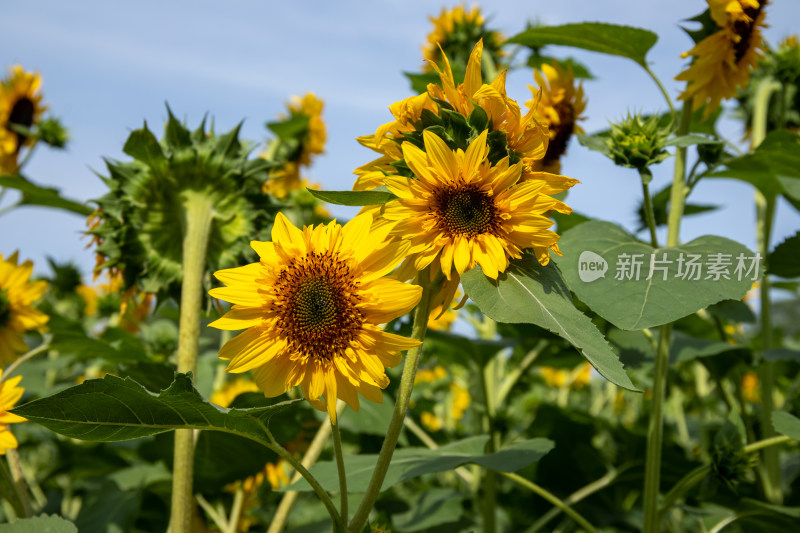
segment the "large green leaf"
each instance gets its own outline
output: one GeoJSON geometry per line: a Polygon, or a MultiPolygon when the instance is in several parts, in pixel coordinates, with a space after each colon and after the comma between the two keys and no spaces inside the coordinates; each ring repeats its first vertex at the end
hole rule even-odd
{"type": "Polygon", "coordinates": [[[22,196],[18,204],[21,206],[25,205],[32,206],[53,207],[84,216],[91,214],[93,210],[89,207],[79,202],[62,197],[58,189],[47,187],[42,187],[31,182],[20,175],[14,176],[4,176],[0,177],[0,187],[15,189],[21,192],[22,196]]]}
{"type": "Polygon", "coordinates": [[[390,192],[386,191],[321,191],[308,188],[307,190],[315,197],[323,201],[338,205],[353,206],[382,205],[397,197],[390,192]]]}
{"type": "MultiPolygon", "coordinates": [[[[426,448],[402,448],[395,451],[390,466],[383,483],[382,490],[386,490],[395,484],[421,475],[447,471],[468,463],[478,464],[497,471],[510,472],[516,471],[536,462],[553,448],[553,442],[547,439],[538,438],[517,442],[495,453],[483,454],[489,436],[476,436],[451,443],[434,450],[426,448]]],[[[377,461],[377,455],[345,455],[345,464],[349,490],[353,492],[363,491],[367,487],[377,461]]],[[[326,490],[337,491],[339,486],[337,468],[334,462],[318,462],[310,471],[326,490]]],[[[306,491],[311,490],[306,481],[302,479],[287,489],[306,491]]]]}
{"type": "Polygon", "coordinates": [[[215,406],[203,398],[192,385],[191,375],[176,373],[173,383],[159,394],[153,394],[131,379],[108,375],[101,379],[90,380],[51,396],[32,401],[16,408],[13,412],[62,435],[83,440],[98,441],[119,441],[152,435],[173,429],[186,428],[224,431],[260,442],[267,440],[264,428],[272,416],[295,401],[285,402],[258,408],[240,409],[226,409],[215,406]]]}
{"type": "Polygon", "coordinates": [[[774,411],[772,415],[772,421],[775,431],[792,438],[796,440],[800,440],[800,419],[793,415],[785,411],[774,411]]]}
{"type": "Polygon", "coordinates": [[[789,278],[800,276],[800,232],[796,232],[793,236],[786,239],[780,244],[769,254],[768,263],[768,272],[782,277],[789,278]]]}
{"type": "Polygon", "coordinates": [[[659,38],[656,34],[650,31],[633,27],[604,23],[594,23],[576,23],[557,26],[548,26],[531,28],[510,38],[508,42],[520,44],[536,48],[540,48],[547,45],[559,45],[570,46],[592,51],[629,58],[646,67],[646,54],[659,38]]]}
{"type": "MultiPolygon", "coordinates": [[[[626,374],[617,356],[589,318],[574,306],[571,295],[558,270],[554,265],[540,266],[535,258],[526,255],[522,260],[514,262],[506,272],[499,275],[497,281],[486,277],[478,267],[464,274],[462,280],[465,291],[487,316],[499,322],[510,323],[529,323],[538,325],[560,336],[575,346],[606,379],[624,388],[637,390],[626,374]]],[[[589,222],[576,226],[577,229],[589,222]]]]}
{"type": "Polygon", "coordinates": [[[796,134],[783,130],[777,130],[769,133],[762,143],[751,153],[725,162],[726,168],[712,172],[707,177],[718,178],[720,177],[738,179],[752,184],[767,196],[779,194],[785,194],[791,199],[800,200],[800,137],[796,134]]]}
{"type": "Polygon", "coordinates": [[[741,299],[760,275],[761,265],[755,254],[739,243],[721,237],[703,236],[679,247],[655,249],[636,239],[618,226],[607,222],[592,221],[582,224],[566,232],[558,243],[564,257],[555,258],[570,289],[595,312],[621,329],[632,330],[642,329],[669,323],[725,299],[741,299]],[[687,266],[691,258],[698,267],[687,266]],[[743,268],[739,271],[740,257],[743,268]]]}
{"type": "Polygon", "coordinates": [[[462,494],[452,489],[446,488],[434,488],[425,491],[420,495],[418,500],[413,502],[411,509],[404,513],[393,515],[392,520],[393,526],[401,531],[413,532],[418,531],[427,531],[434,527],[457,522],[463,514],[462,502],[464,498],[462,494]]]}
{"type": "Polygon", "coordinates": [[[12,523],[0,526],[1,533],[77,533],[78,529],[73,523],[54,515],[52,516],[42,515],[36,517],[17,520],[12,523]]]}

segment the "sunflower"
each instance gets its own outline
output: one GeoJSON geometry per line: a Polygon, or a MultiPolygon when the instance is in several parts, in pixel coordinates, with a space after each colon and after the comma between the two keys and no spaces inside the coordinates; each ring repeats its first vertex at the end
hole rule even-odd
{"type": "Polygon", "coordinates": [[[15,437],[8,428],[8,424],[22,422],[26,421],[26,419],[17,415],[8,412],[22,396],[24,392],[24,388],[17,386],[21,380],[23,376],[17,376],[0,382],[0,455],[5,454],[8,449],[17,449],[18,443],[15,437]]]}
{"type": "Polygon", "coordinates": [[[402,359],[401,352],[418,345],[418,341],[385,332],[378,326],[406,313],[415,307],[421,296],[421,287],[382,277],[393,270],[407,252],[408,246],[389,239],[389,227],[371,229],[371,215],[359,215],[343,227],[335,222],[297,229],[279,212],[272,231],[273,242],[252,241],[251,245],[261,258],[260,262],[218,272],[214,275],[228,287],[211,289],[210,296],[234,303],[230,312],[210,325],[223,330],[247,330],[226,343],[219,352],[220,358],[230,360],[227,371],[239,373],[253,369],[255,381],[268,397],[276,397],[297,384],[314,408],[328,412],[332,422],[336,424],[336,399],[341,398],[356,412],[359,407],[358,392],[373,402],[382,402],[381,390],[390,382],[383,369],[397,365],[402,359]]]}
{"type": "Polygon", "coordinates": [[[24,134],[12,130],[11,125],[15,125],[30,128],[38,122],[46,107],[41,103],[42,97],[39,91],[41,83],[40,74],[27,72],[18,64],[10,69],[10,75],[7,79],[0,82],[0,174],[10,174],[17,171],[17,157],[22,147],[29,145],[34,141],[24,134]]]}
{"type": "Polygon", "coordinates": [[[585,118],[582,114],[586,106],[586,101],[584,97],[582,83],[576,87],[572,68],[568,65],[566,70],[555,60],[552,65],[546,64],[542,65],[541,71],[535,70],[534,77],[539,89],[529,86],[535,97],[541,90],[541,99],[537,106],[533,106],[535,99],[530,101],[525,105],[535,107],[542,123],[549,127],[549,143],[544,157],[533,166],[538,169],[556,173],[560,171],[560,157],[565,153],[569,141],[573,133],[583,133],[584,131],[576,122],[585,118]]]}
{"type": "Polygon", "coordinates": [[[697,44],[681,57],[695,56],[691,66],[677,76],[676,80],[688,82],[686,90],[680,95],[679,99],[693,98],[695,110],[708,102],[704,115],[706,117],[717,108],[722,100],[734,97],[738,88],[747,86],[752,68],[756,66],[763,50],[761,30],[764,26],[766,0],[708,0],[711,17],[720,29],[697,44]]]}
{"type": "Polygon", "coordinates": [[[475,4],[468,12],[464,3],[449,10],[444,7],[438,17],[429,16],[429,20],[433,25],[433,29],[428,36],[426,43],[423,47],[423,57],[426,62],[425,71],[433,70],[431,65],[441,61],[444,53],[449,54],[454,62],[463,66],[466,62],[467,58],[464,51],[473,47],[481,38],[486,46],[486,50],[497,65],[503,56],[501,45],[504,39],[500,33],[486,28],[484,18],[479,7],[475,4]]]}
{"type": "Polygon", "coordinates": [[[541,193],[545,183],[542,179],[520,182],[523,166],[522,160],[511,166],[508,156],[493,166],[488,159],[487,132],[482,132],[465,150],[452,151],[442,139],[429,131],[423,131],[425,152],[408,142],[401,145],[405,160],[417,179],[401,177],[386,177],[385,186],[399,198],[385,204],[382,214],[384,221],[378,223],[389,226],[393,235],[410,244],[409,255],[397,275],[402,280],[412,271],[420,271],[434,262],[448,280],[435,302],[450,302],[457,288],[461,275],[478,264],[486,275],[494,279],[509,266],[509,258],[520,258],[524,249],[532,248],[541,265],[549,263],[549,250],[559,253],[556,243],[560,236],[548,229],[554,223],[544,215],[551,210],[568,213],[572,210],[560,201],[541,193]]]}
{"type": "Polygon", "coordinates": [[[34,265],[29,260],[18,266],[18,256],[16,252],[6,259],[0,253],[0,365],[4,366],[14,361],[20,353],[25,352],[28,348],[22,336],[25,331],[33,329],[40,329],[48,322],[48,316],[32,307],[33,302],[40,298],[45,292],[47,285],[46,281],[29,282],[34,265]]]}

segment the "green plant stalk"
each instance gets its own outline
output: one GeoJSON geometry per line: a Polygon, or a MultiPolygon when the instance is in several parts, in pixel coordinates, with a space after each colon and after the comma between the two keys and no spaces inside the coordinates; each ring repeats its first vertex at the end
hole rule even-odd
{"type": "MultiPolygon", "coordinates": [[[[403,372],[393,413],[376,465],[365,492],[364,496],[349,525],[350,530],[354,532],[361,531],[378,496],[384,479],[388,470],[394,450],[402,428],[413,388],[415,376],[420,356],[422,352],[422,344],[407,351],[403,372]]],[[[423,288],[421,299],[415,311],[411,337],[423,343],[425,337],[430,310],[431,300],[439,284],[430,282],[429,268],[427,268],[418,274],[419,281],[423,288]]]]}
{"type": "Polygon", "coordinates": [[[9,507],[4,509],[7,515],[9,510],[13,510],[13,514],[18,518],[25,517],[26,511],[22,498],[19,493],[18,488],[5,461],[0,461],[0,496],[4,501],[8,503],[9,507]]]}
{"type": "MultiPolygon", "coordinates": [[[[308,469],[312,467],[319,457],[326,443],[331,432],[332,425],[322,423],[317,431],[300,463],[304,468],[308,469]]],[[[281,499],[272,521],[266,533],[280,533],[283,529],[290,512],[299,495],[299,491],[287,491],[281,499]]],[[[291,479],[291,484],[299,481],[302,477],[301,473],[298,470],[291,479]]],[[[337,405],[337,416],[341,414],[344,409],[345,404],[343,402],[337,405]]]]}
{"type": "Polygon", "coordinates": [[[656,231],[656,225],[651,196],[649,190],[648,182],[653,176],[645,169],[640,171],[643,194],[643,202],[645,215],[649,230],[651,239],[651,244],[654,248],[658,248],[658,241],[656,231]]]}
{"type": "Polygon", "coordinates": [[[332,429],[334,454],[335,454],[339,480],[340,494],[340,514],[344,523],[346,523],[348,518],[348,495],[346,473],[342,450],[341,437],[337,419],[337,424],[331,423],[332,429]]]}
{"type": "Polygon", "coordinates": [[[589,533],[597,533],[597,530],[582,516],[560,499],[542,487],[532,482],[525,478],[514,473],[498,472],[503,476],[530,490],[544,499],[551,503],[566,514],[585,530],[589,533]]]}
{"type": "Polygon", "coordinates": [[[31,518],[33,514],[28,493],[28,488],[22,468],[20,457],[17,448],[11,448],[7,450],[6,455],[14,487],[23,510],[25,518],[31,518]]]}
{"type": "MultiPolygon", "coordinates": [[[[485,410],[484,422],[486,431],[490,436],[487,446],[487,453],[494,453],[499,449],[500,437],[495,425],[496,410],[495,399],[495,361],[493,357],[479,373],[484,400],[485,410]]],[[[495,533],[496,529],[496,491],[497,485],[495,471],[486,468],[483,478],[483,495],[481,504],[483,512],[483,533],[495,533]]]]}
{"type": "MultiPolygon", "coordinates": [[[[694,469],[687,474],[677,483],[672,488],[666,495],[659,510],[659,518],[658,522],[661,523],[666,514],[679,499],[688,491],[699,483],[710,473],[711,469],[710,465],[703,465],[694,469]]],[[[743,451],[748,454],[753,453],[792,441],[790,437],[781,435],[763,440],[744,446],[743,451]]]]}
{"type": "Polygon", "coordinates": [[[666,101],[669,107],[670,111],[671,117],[673,124],[676,122],[676,112],[674,106],[670,97],[668,93],[663,85],[653,71],[645,64],[642,65],[651,78],[652,78],[660,90],[666,101]]]}
{"type": "MultiPolygon", "coordinates": [[[[190,191],[183,194],[184,224],[183,251],[182,262],[183,270],[179,322],[178,361],[177,368],[179,372],[196,372],[203,294],[203,280],[205,269],[207,247],[213,214],[213,208],[210,198],[200,192],[190,191]]],[[[192,519],[194,430],[175,430],[172,504],[169,529],[169,533],[190,533],[192,519]]]]}
{"type": "MultiPolygon", "coordinates": [[[[766,136],[769,103],[772,93],[780,89],[781,85],[770,77],[762,80],[756,90],[753,117],[752,143],[754,148],[758,147],[766,136]]],[[[768,256],[774,217],[776,198],[774,194],[766,196],[756,189],[755,197],[757,220],[757,233],[759,252],[764,260],[768,256]]],[[[774,376],[772,363],[764,360],[763,355],[759,373],[759,380],[761,384],[762,406],[760,413],[762,438],[769,438],[775,435],[771,421],[773,406],[774,376]]],[[[780,470],[778,450],[773,447],[764,451],[761,458],[763,466],[762,475],[763,490],[767,500],[774,504],[780,504],[782,500],[780,485],[780,470]]],[[[772,339],[770,289],[770,281],[765,269],[761,282],[760,295],[762,348],[764,353],[773,347],[772,339]]]]}
{"type": "MultiPolygon", "coordinates": [[[[687,147],[677,147],[675,154],[675,166],[669,206],[668,221],[668,230],[667,247],[677,246],[679,242],[680,225],[684,210],[684,206],[686,198],[686,181],[685,177],[686,169],[686,159],[687,147]]],[[[684,103],[681,115],[680,123],[676,132],[678,136],[686,135],[689,131],[691,126],[692,112],[692,98],[688,98],[684,103]]]]}

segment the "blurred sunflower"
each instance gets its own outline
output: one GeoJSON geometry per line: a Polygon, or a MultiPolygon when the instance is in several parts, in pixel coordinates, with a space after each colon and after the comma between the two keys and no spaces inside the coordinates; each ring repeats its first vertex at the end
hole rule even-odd
{"type": "Polygon", "coordinates": [[[559,253],[556,243],[560,236],[548,229],[554,223],[544,215],[552,209],[569,214],[570,208],[561,202],[541,193],[544,183],[538,180],[520,182],[523,164],[520,160],[511,166],[507,156],[493,166],[488,159],[487,131],[482,132],[465,150],[452,151],[440,137],[427,130],[423,132],[425,152],[411,143],[402,143],[403,158],[417,178],[386,177],[385,184],[398,198],[385,204],[380,225],[388,225],[393,235],[410,244],[408,256],[396,276],[402,280],[434,263],[448,279],[435,303],[450,302],[456,292],[461,275],[478,264],[487,276],[494,279],[508,267],[510,258],[520,258],[524,249],[532,248],[539,262],[545,266],[549,261],[549,250],[559,253]]]}
{"type": "Polygon", "coordinates": [[[11,129],[15,125],[28,129],[38,122],[46,108],[42,103],[42,96],[40,92],[41,78],[38,73],[26,72],[19,64],[11,68],[9,77],[4,80],[0,81],[0,174],[11,174],[17,171],[17,158],[21,149],[32,144],[33,140],[25,134],[11,129]]]}
{"type": "Polygon", "coordinates": [[[42,328],[47,322],[50,317],[32,307],[32,304],[42,296],[48,287],[45,281],[29,282],[34,265],[30,260],[18,266],[18,254],[16,252],[6,259],[0,253],[0,365],[5,366],[15,360],[20,353],[27,351],[28,347],[23,338],[23,333],[29,330],[42,328]]]}
{"type": "Polygon", "coordinates": [[[473,5],[468,12],[466,6],[462,4],[451,9],[443,8],[438,17],[429,16],[429,20],[433,25],[433,29],[428,35],[426,43],[423,47],[423,57],[426,62],[424,69],[428,72],[432,70],[432,63],[438,64],[442,59],[442,53],[447,54],[453,62],[463,67],[467,62],[468,55],[464,51],[472,49],[479,40],[483,40],[485,49],[495,64],[499,64],[503,54],[501,47],[504,38],[499,32],[487,29],[479,6],[473,5]]]}
{"type": "Polygon", "coordinates": [[[751,71],[756,65],[763,49],[761,30],[764,26],[766,0],[707,0],[711,18],[720,29],[698,43],[681,57],[693,56],[694,60],[688,68],[677,76],[676,80],[687,82],[687,87],[678,99],[693,98],[693,107],[696,109],[708,102],[704,115],[706,117],[717,108],[722,100],[736,96],[737,89],[748,86],[751,71]]]}
{"type": "Polygon", "coordinates": [[[0,382],[0,455],[5,454],[8,449],[15,449],[18,445],[18,441],[10,430],[7,424],[23,422],[27,419],[8,412],[22,396],[24,392],[24,388],[17,386],[21,380],[22,376],[17,376],[0,382]]]}
{"type": "Polygon", "coordinates": [[[278,136],[261,156],[285,163],[270,175],[270,179],[264,182],[264,192],[283,199],[292,191],[304,187],[300,174],[301,168],[310,166],[313,157],[323,153],[327,137],[326,126],[322,116],[324,102],[310,92],[302,97],[293,96],[287,106],[289,114],[280,118],[278,122],[269,123],[268,127],[278,136]]]}
{"type": "MultiPolygon", "coordinates": [[[[578,121],[586,118],[582,115],[586,106],[582,83],[575,85],[575,78],[572,68],[568,65],[566,70],[555,60],[552,65],[548,64],[542,64],[541,71],[535,70],[533,74],[539,89],[529,86],[535,97],[540,90],[542,95],[537,110],[540,120],[549,127],[549,135],[550,141],[543,159],[535,163],[534,168],[559,174],[561,165],[559,159],[565,153],[569,141],[573,133],[584,133],[583,129],[578,125],[578,121]]],[[[534,103],[534,99],[525,104],[531,107],[534,103]]]]}
{"type": "Polygon", "coordinates": [[[209,295],[235,304],[229,312],[209,326],[227,330],[247,330],[226,343],[219,352],[220,358],[230,360],[227,371],[239,373],[253,369],[255,381],[268,397],[276,397],[297,384],[314,408],[328,411],[332,423],[336,423],[336,399],[341,398],[356,412],[359,408],[358,393],[377,403],[382,402],[381,389],[390,383],[383,368],[396,366],[402,359],[401,352],[418,345],[418,341],[385,332],[377,326],[407,313],[415,307],[421,296],[421,287],[382,277],[394,269],[408,251],[408,245],[388,240],[389,228],[370,229],[372,218],[368,215],[357,216],[344,226],[334,223],[297,229],[279,212],[272,230],[273,242],[252,241],[251,246],[260,255],[261,262],[217,272],[215,276],[228,286],[211,290],[209,295]]]}

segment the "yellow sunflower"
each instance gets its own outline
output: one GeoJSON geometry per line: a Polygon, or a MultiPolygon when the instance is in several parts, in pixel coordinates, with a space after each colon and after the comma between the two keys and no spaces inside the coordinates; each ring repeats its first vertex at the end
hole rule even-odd
{"type": "Polygon", "coordinates": [[[0,382],[0,455],[5,454],[8,449],[15,449],[18,445],[16,438],[10,430],[7,424],[23,422],[27,419],[8,412],[22,396],[24,392],[24,388],[17,386],[21,380],[23,376],[17,376],[0,382]]]}
{"type": "Polygon", "coordinates": [[[402,358],[401,352],[418,345],[418,341],[385,332],[378,326],[405,314],[415,307],[421,296],[421,287],[386,278],[407,253],[408,245],[389,239],[389,228],[371,228],[372,216],[360,214],[344,226],[335,223],[297,229],[279,212],[274,224],[271,242],[252,241],[251,245],[260,257],[260,262],[217,272],[215,276],[228,286],[210,290],[211,296],[233,303],[231,311],[210,325],[223,330],[247,330],[224,344],[218,355],[230,361],[227,371],[240,373],[253,369],[255,381],[268,397],[275,397],[298,385],[311,404],[319,410],[327,410],[332,422],[336,424],[336,401],[339,397],[357,412],[359,406],[358,392],[373,402],[382,402],[381,390],[390,382],[383,369],[399,364],[402,358]]]}
{"type": "Polygon", "coordinates": [[[0,365],[4,366],[14,361],[20,353],[27,351],[28,347],[22,336],[24,332],[33,329],[41,329],[47,322],[49,317],[43,313],[33,308],[32,304],[43,295],[47,287],[46,281],[29,282],[34,265],[30,260],[18,266],[18,256],[16,252],[6,259],[0,253],[0,365]]]}
{"type": "Polygon", "coordinates": [[[706,117],[717,108],[722,100],[736,96],[737,89],[748,84],[751,71],[761,57],[763,48],[761,30],[764,26],[766,0],[707,0],[712,18],[721,29],[703,40],[681,57],[695,56],[692,65],[675,78],[688,83],[686,90],[680,95],[679,99],[693,98],[693,104],[696,109],[708,102],[704,115],[706,117]]]}
{"type": "Polygon", "coordinates": [[[465,150],[452,151],[441,138],[427,130],[423,132],[425,152],[410,143],[403,143],[402,149],[405,160],[417,179],[391,176],[385,179],[386,187],[399,198],[385,204],[382,215],[392,234],[410,244],[409,255],[397,275],[402,280],[411,271],[419,271],[435,262],[448,280],[436,303],[451,302],[461,275],[478,264],[486,275],[494,279],[508,267],[510,258],[520,258],[524,249],[532,248],[541,265],[549,263],[549,250],[559,253],[556,242],[560,237],[549,229],[554,223],[544,215],[553,209],[567,214],[572,210],[561,202],[541,192],[545,184],[543,180],[520,181],[523,167],[522,161],[510,166],[508,156],[492,166],[488,158],[487,131],[482,132],[465,150]]]}
{"type": "Polygon", "coordinates": [[[41,102],[42,96],[39,91],[41,83],[40,74],[27,72],[18,64],[10,69],[10,77],[0,82],[0,174],[10,174],[17,171],[17,157],[22,147],[32,144],[32,139],[23,134],[13,131],[9,126],[13,124],[29,128],[37,123],[46,108],[41,102]]]}
{"type": "Polygon", "coordinates": [[[575,85],[574,73],[569,65],[566,70],[555,60],[552,65],[546,64],[542,65],[541,71],[535,70],[534,75],[538,88],[529,86],[535,97],[541,90],[541,100],[536,107],[534,98],[525,105],[536,108],[541,122],[549,128],[549,137],[550,141],[543,159],[535,162],[534,168],[556,173],[560,172],[560,157],[565,153],[567,145],[573,133],[583,133],[584,131],[577,122],[586,118],[582,116],[586,106],[582,83],[575,85]]]}
{"type": "Polygon", "coordinates": [[[461,4],[451,9],[442,8],[439,17],[429,16],[429,20],[433,24],[433,28],[427,37],[426,43],[423,47],[423,57],[426,62],[425,70],[430,72],[432,64],[437,63],[442,59],[443,53],[449,53],[452,59],[462,65],[466,63],[466,57],[458,57],[465,50],[469,50],[478,40],[483,39],[487,46],[487,50],[492,56],[496,64],[503,54],[500,47],[504,39],[501,33],[485,28],[485,20],[478,5],[473,5],[468,12],[465,5],[461,4]]]}
{"type": "Polygon", "coordinates": [[[309,166],[313,155],[322,154],[327,139],[325,122],[322,118],[322,113],[324,105],[323,101],[319,99],[312,93],[308,93],[301,98],[294,96],[288,106],[289,111],[293,114],[302,114],[308,117],[309,121],[308,126],[307,133],[303,143],[302,151],[298,161],[300,165],[309,166]]]}

